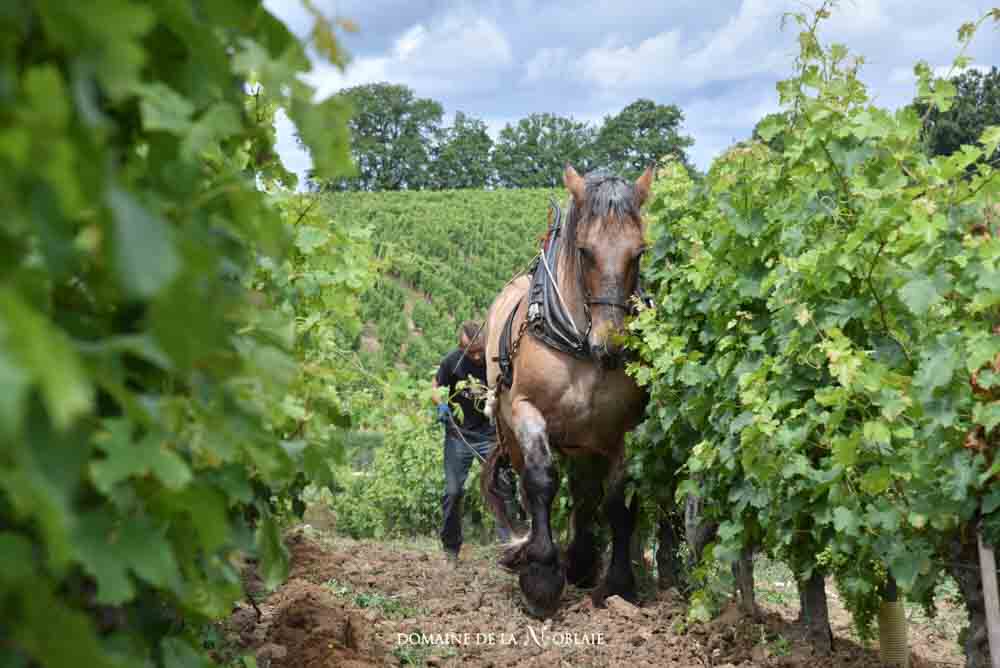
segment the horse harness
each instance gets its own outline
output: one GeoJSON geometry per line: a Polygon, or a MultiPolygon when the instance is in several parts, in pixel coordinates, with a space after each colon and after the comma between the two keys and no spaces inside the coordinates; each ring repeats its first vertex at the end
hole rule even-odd
{"type": "MultiPolygon", "coordinates": [[[[554,198],[550,202],[552,221],[541,250],[527,270],[531,278],[527,298],[527,314],[515,336],[513,332],[513,323],[525,297],[518,301],[508,314],[498,342],[498,356],[492,359],[498,363],[499,371],[495,385],[498,391],[512,387],[514,363],[523,336],[527,332],[550,347],[580,359],[588,359],[591,355],[589,336],[592,326],[590,305],[604,305],[620,308],[629,313],[635,313],[635,303],[608,296],[592,297],[584,287],[584,306],[587,322],[586,332],[580,333],[559,291],[556,274],[558,255],[562,242],[562,210],[554,198]]],[[[635,295],[647,308],[653,304],[637,281],[635,295]]],[[[583,282],[578,270],[578,281],[583,282]]]]}

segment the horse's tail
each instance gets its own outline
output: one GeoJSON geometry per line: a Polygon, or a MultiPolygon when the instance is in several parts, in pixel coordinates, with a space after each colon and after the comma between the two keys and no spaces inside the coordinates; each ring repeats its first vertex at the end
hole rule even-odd
{"type": "Polygon", "coordinates": [[[500,492],[500,477],[504,472],[503,462],[510,457],[504,444],[506,440],[500,436],[503,426],[498,419],[496,424],[497,434],[497,445],[492,450],[489,456],[484,464],[480,482],[481,494],[497,520],[502,526],[513,533],[512,525],[504,499],[500,492]]]}

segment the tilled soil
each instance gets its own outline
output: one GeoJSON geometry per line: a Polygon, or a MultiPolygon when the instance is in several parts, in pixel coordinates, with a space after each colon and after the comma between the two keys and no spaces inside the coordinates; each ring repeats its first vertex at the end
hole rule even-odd
{"type": "MultiPolygon", "coordinates": [[[[568,586],[559,612],[550,620],[534,620],[523,609],[515,577],[502,572],[492,561],[489,549],[465,549],[457,568],[435,552],[385,543],[323,538],[298,530],[287,536],[293,564],[288,582],[260,602],[261,619],[249,604],[238,609],[225,625],[227,638],[243,652],[255,655],[260,668],[309,668],[414,665],[439,666],[626,666],[637,668],[644,666],[745,666],[880,667],[877,650],[866,649],[849,640],[837,637],[831,657],[814,656],[787,610],[765,608],[757,619],[744,617],[732,606],[710,624],[686,624],[684,603],[674,592],[661,592],[634,606],[614,596],[606,609],[594,609],[587,592],[568,586]]],[[[917,649],[910,661],[915,668],[958,665],[961,656],[919,643],[925,630],[910,628],[917,649]]]]}

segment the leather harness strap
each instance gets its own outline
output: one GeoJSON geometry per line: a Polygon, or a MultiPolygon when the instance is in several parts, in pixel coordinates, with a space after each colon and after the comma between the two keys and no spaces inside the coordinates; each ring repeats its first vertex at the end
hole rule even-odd
{"type": "Polygon", "coordinates": [[[495,359],[498,363],[500,372],[497,384],[500,386],[511,387],[513,382],[513,374],[512,337],[513,323],[519,308],[524,299],[518,301],[512,309],[507,317],[498,342],[498,355],[495,359]]]}

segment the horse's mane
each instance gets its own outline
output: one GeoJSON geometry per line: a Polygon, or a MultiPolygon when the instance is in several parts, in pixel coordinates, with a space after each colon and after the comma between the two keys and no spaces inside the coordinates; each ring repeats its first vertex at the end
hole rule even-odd
{"type": "Polygon", "coordinates": [[[640,219],[640,208],[635,187],[632,182],[603,170],[595,170],[584,177],[586,197],[583,206],[577,206],[572,195],[569,199],[567,218],[563,233],[562,256],[571,275],[575,274],[578,253],[576,251],[577,237],[581,227],[591,224],[596,220],[605,225],[623,226],[637,223],[640,219]]]}

